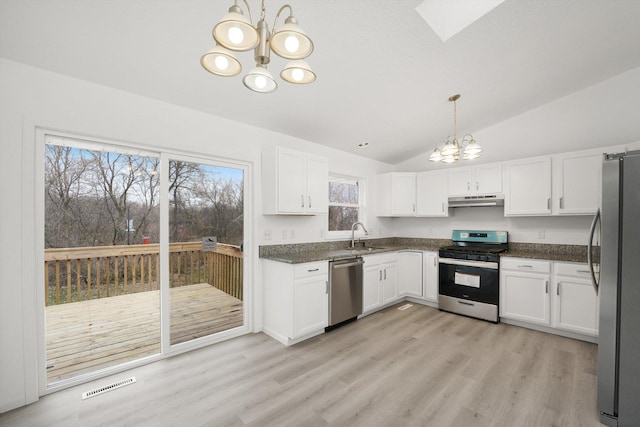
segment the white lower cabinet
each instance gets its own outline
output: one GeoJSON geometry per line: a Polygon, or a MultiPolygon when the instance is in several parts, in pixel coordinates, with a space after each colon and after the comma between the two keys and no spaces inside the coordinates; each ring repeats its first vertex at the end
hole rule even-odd
{"type": "Polygon", "coordinates": [[[424,299],[428,301],[438,303],[438,283],[439,277],[438,252],[425,251],[423,257],[424,296],[424,299]]]}
{"type": "Polygon", "coordinates": [[[556,329],[594,337],[598,336],[598,297],[590,279],[590,275],[587,265],[582,263],[557,262],[519,258],[501,257],[500,296],[500,316],[506,319],[511,319],[550,327],[556,329]]]}
{"type": "Polygon", "coordinates": [[[370,255],[363,257],[365,263],[363,269],[363,312],[366,313],[392,302],[398,300],[397,279],[397,252],[374,255],[370,255]]]}
{"type": "Polygon", "coordinates": [[[500,316],[506,318],[544,325],[551,325],[549,289],[551,276],[551,262],[519,258],[511,258],[501,257],[500,288],[500,316]]]}
{"type": "Polygon", "coordinates": [[[263,260],[263,330],[266,334],[287,345],[293,344],[299,340],[323,332],[328,323],[328,261],[299,264],[289,264],[275,261],[263,260]]]}
{"type": "Polygon", "coordinates": [[[398,277],[397,281],[398,287],[398,295],[402,297],[406,295],[421,298],[423,297],[423,253],[420,251],[399,251],[397,258],[397,267],[398,277]]]}
{"type": "Polygon", "coordinates": [[[555,262],[555,289],[553,313],[553,326],[559,329],[594,336],[598,336],[598,296],[591,281],[587,265],[579,263],[565,263],[555,262]]]}

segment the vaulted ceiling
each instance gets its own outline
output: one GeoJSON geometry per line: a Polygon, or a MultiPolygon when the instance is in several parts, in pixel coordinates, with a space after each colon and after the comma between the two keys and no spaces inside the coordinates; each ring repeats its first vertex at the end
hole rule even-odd
{"type": "MultiPolygon", "coordinates": [[[[448,97],[459,92],[458,125],[460,133],[475,132],[640,66],[640,0],[508,0],[448,40],[443,42],[416,10],[423,0],[289,0],[297,20],[316,45],[308,61],[319,77],[314,84],[301,86],[288,84],[278,78],[279,90],[270,94],[253,93],[242,86],[242,75],[252,67],[252,52],[237,53],[244,70],[240,76],[224,78],[209,74],[199,65],[200,56],[214,45],[210,30],[234,2],[230,0],[1,0],[0,5],[0,55],[5,58],[222,117],[250,124],[389,163],[395,164],[430,150],[452,133],[452,107],[448,97]],[[356,148],[361,141],[370,143],[366,151],[356,148]]],[[[267,22],[271,28],[276,13],[284,1],[265,0],[267,22]]],[[[273,54],[269,69],[276,77],[286,61],[273,54]]],[[[255,20],[260,10],[260,0],[248,0],[255,20]]]]}

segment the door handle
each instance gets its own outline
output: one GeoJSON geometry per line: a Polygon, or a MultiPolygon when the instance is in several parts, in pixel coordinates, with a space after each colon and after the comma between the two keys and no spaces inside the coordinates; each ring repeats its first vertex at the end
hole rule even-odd
{"type": "Polygon", "coordinates": [[[599,289],[599,284],[597,280],[596,280],[592,254],[593,248],[593,240],[597,223],[601,218],[601,213],[599,208],[595,215],[590,228],[590,235],[587,247],[587,262],[590,272],[593,285],[597,296],[599,289]]]}

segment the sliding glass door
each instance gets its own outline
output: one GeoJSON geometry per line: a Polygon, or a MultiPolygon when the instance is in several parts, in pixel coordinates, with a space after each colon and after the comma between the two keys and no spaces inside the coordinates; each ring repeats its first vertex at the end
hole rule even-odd
{"type": "Polygon", "coordinates": [[[44,330],[46,370],[46,387],[81,377],[90,378],[93,374],[148,357],[172,351],[171,346],[199,340],[204,344],[218,340],[219,334],[243,326],[245,315],[243,240],[245,219],[245,167],[229,163],[188,159],[126,147],[64,136],[44,134],[44,204],[43,248],[44,252],[44,330]]]}
{"type": "Polygon", "coordinates": [[[207,163],[199,163],[187,161],[171,160],[169,164],[169,245],[170,325],[170,344],[174,345],[210,335],[243,325],[243,257],[244,213],[244,170],[207,163]]]}

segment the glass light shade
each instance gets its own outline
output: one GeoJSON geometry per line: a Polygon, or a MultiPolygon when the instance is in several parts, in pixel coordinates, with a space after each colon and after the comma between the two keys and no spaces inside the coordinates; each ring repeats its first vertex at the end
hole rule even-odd
{"type": "Polygon", "coordinates": [[[295,60],[289,62],[281,72],[280,75],[282,79],[290,83],[299,84],[306,84],[311,83],[316,80],[316,75],[311,69],[311,68],[307,62],[303,60],[295,60]]]}
{"type": "Polygon", "coordinates": [[[212,33],[216,42],[228,49],[235,51],[245,51],[250,50],[256,47],[259,41],[259,34],[248,19],[244,16],[241,8],[235,5],[229,9],[229,13],[224,16],[213,29],[212,33]]]}
{"type": "Polygon", "coordinates": [[[466,160],[472,160],[481,156],[480,155],[479,153],[469,154],[471,153],[463,153],[463,159],[466,160]]]}
{"type": "Polygon", "coordinates": [[[277,88],[277,84],[265,66],[261,65],[257,65],[254,69],[243,78],[243,82],[246,87],[256,92],[265,93],[273,92],[277,88]]]}
{"type": "Polygon", "coordinates": [[[240,73],[242,69],[240,62],[235,57],[232,52],[219,45],[210,50],[202,56],[200,61],[203,68],[213,74],[221,76],[234,76],[240,73]]]}
{"type": "Polygon", "coordinates": [[[471,139],[464,149],[464,154],[473,155],[477,154],[478,156],[483,151],[482,149],[477,143],[474,139],[471,139]]]}
{"type": "Polygon", "coordinates": [[[289,16],[285,21],[284,25],[275,30],[270,39],[270,48],[278,55],[286,59],[303,59],[307,57],[313,52],[314,46],[311,40],[298,25],[296,20],[293,16],[289,16]]]}
{"type": "Polygon", "coordinates": [[[429,157],[429,161],[436,162],[443,160],[443,156],[441,154],[440,150],[436,147],[429,157]]]}
{"type": "Polygon", "coordinates": [[[458,160],[457,159],[457,158],[452,155],[443,156],[443,157],[441,161],[445,163],[452,163],[458,160]]]}
{"type": "Polygon", "coordinates": [[[457,139],[455,139],[452,141],[447,140],[447,142],[444,146],[441,151],[441,154],[446,157],[447,156],[454,155],[458,154],[459,150],[458,142],[457,139]]]}

